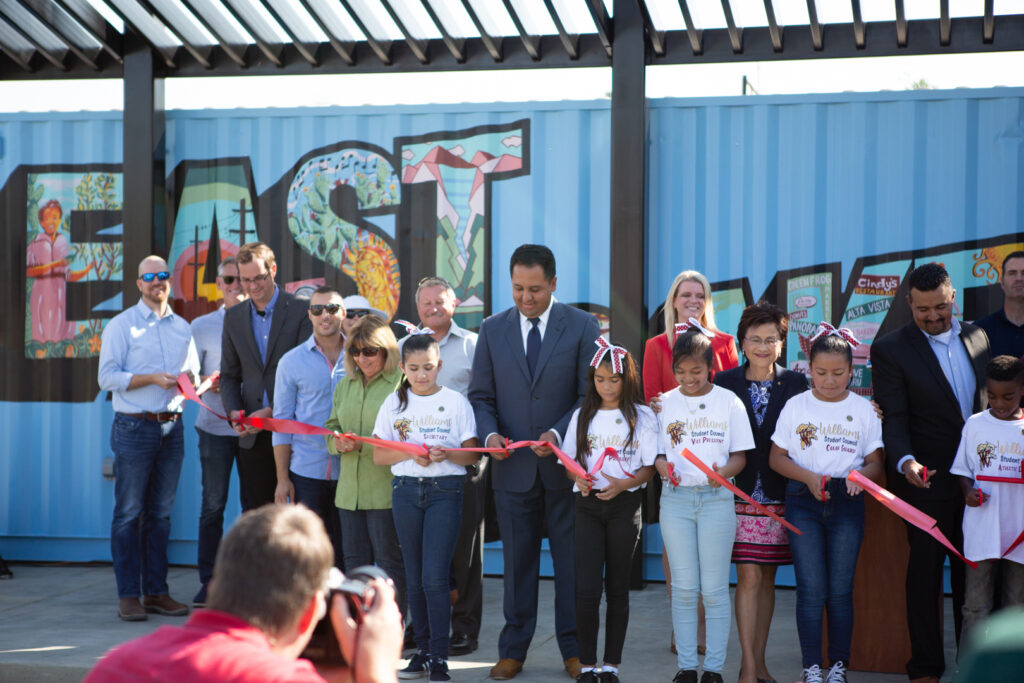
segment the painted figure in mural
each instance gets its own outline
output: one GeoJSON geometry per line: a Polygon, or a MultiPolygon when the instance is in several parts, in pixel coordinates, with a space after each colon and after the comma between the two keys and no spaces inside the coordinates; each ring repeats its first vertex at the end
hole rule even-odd
{"type": "MultiPolygon", "coordinates": [[[[777,306],[763,301],[744,309],[737,330],[737,338],[745,359],[743,366],[715,373],[714,383],[734,392],[743,402],[755,440],[755,447],[747,452],[746,467],[736,476],[736,486],[779,516],[784,514],[785,479],[769,467],[771,441],[781,410],[788,399],[809,389],[804,373],[786,369],[778,364],[788,330],[788,316],[777,306]]],[[[735,596],[735,614],[742,654],[739,683],[754,683],[758,680],[772,680],[765,661],[766,646],[774,608],[776,571],[778,566],[792,564],[792,558],[785,529],[780,523],[736,500],[736,534],[732,554],[738,578],[735,596]]]]}
{"type": "MultiPolygon", "coordinates": [[[[554,300],[556,278],[554,254],[546,246],[526,244],[515,249],[510,262],[514,306],[483,321],[475,352],[469,397],[476,414],[478,430],[487,447],[502,448],[510,440],[535,440],[560,445],[571,417],[586,392],[589,364],[600,329],[594,316],[554,300]]],[[[575,678],[581,672],[575,622],[574,507],[571,484],[547,444],[518,450],[515,454],[492,454],[492,482],[502,540],[505,572],[504,625],[499,638],[499,661],[491,670],[492,679],[511,679],[521,671],[537,624],[537,598],[542,530],[546,522],[555,577],[555,632],[566,671],[575,678]]]]}
{"type": "Polygon", "coordinates": [[[239,276],[237,263],[234,258],[226,258],[220,264],[217,271],[216,286],[222,302],[221,308],[194,319],[190,326],[200,361],[200,379],[204,382],[213,378],[211,387],[204,395],[204,400],[212,410],[200,410],[195,425],[199,440],[200,461],[202,472],[202,499],[198,535],[198,568],[201,587],[193,600],[193,607],[205,607],[208,584],[212,576],[215,557],[223,531],[223,516],[227,501],[231,470],[239,455],[239,437],[229,424],[215,416],[213,412],[223,414],[224,410],[220,390],[219,373],[221,365],[223,327],[226,311],[246,299],[239,276]]]}
{"type": "MultiPolygon", "coordinates": [[[[956,478],[949,474],[966,419],[987,407],[984,369],[991,356],[987,334],[980,328],[953,318],[956,294],[946,269],[937,263],[927,263],[916,268],[908,278],[909,293],[907,297],[913,320],[906,325],[874,341],[871,347],[874,397],[884,412],[883,436],[890,472],[888,488],[899,497],[937,520],[939,529],[958,549],[963,547],[962,520],[965,500],[956,478]]],[[[906,603],[912,655],[906,667],[909,679],[937,683],[945,670],[940,602],[943,589],[943,563],[949,554],[955,632],[959,643],[965,587],[965,565],[926,533],[908,524],[909,556],[906,577],[906,603]]]]}
{"type": "Polygon", "coordinates": [[[141,293],[141,301],[111,319],[103,331],[97,382],[101,390],[111,392],[114,412],[110,445],[114,453],[114,510],[111,528],[111,549],[118,593],[120,618],[127,621],[146,620],[147,611],[172,616],[187,615],[189,607],[169,597],[167,581],[167,551],[170,532],[170,517],[184,455],[184,432],[181,420],[183,397],[177,387],[177,378],[182,372],[196,378],[201,371],[189,324],[169,308],[170,274],[166,261],[151,255],[139,263],[137,285],[141,293]]]}
{"type": "MultiPolygon", "coordinates": [[[[643,365],[643,379],[645,400],[650,401],[661,394],[674,389],[678,386],[673,371],[671,350],[675,340],[677,324],[686,324],[692,317],[705,329],[713,333],[712,344],[714,355],[712,373],[737,367],[738,359],[733,338],[729,335],[718,330],[715,324],[714,311],[710,284],[705,276],[695,270],[687,270],[678,274],[669,288],[663,310],[666,331],[646,341],[643,365]]],[[[703,654],[705,637],[703,603],[700,603],[698,617],[698,650],[703,654]]],[[[666,577],[671,576],[667,555],[663,549],[662,558],[663,570],[666,577]]],[[[670,644],[670,651],[676,652],[674,634],[670,644]]],[[[656,479],[655,484],[649,491],[655,495],[659,487],[656,479]]],[[[667,590],[671,601],[671,583],[667,582],[667,590]]],[[[658,523],[657,519],[652,517],[648,523],[658,523]]],[[[652,404],[656,412],[659,408],[652,404]]]]}
{"type": "MultiPolygon", "coordinates": [[[[222,342],[221,375],[221,395],[225,409],[233,420],[244,414],[251,417],[272,417],[276,372],[279,360],[288,351],[309,338],[313,330],[308,315],[308,303],[279,288],[276,282],[277,267],[273,251],[261,241],[244,244],[236,256],[242,286],[249,298],[248,302],[230,309],[225,314],[222,342]]],[[[271,434],[266,431],[232,422],[234,429],[239,436],[240,456],[237,462],[243,504],[249,509],[273,502],[277,481],[271,434]]]]}
{"type": "Polygon", "coordinates": [[[1024,355],[1024,251],[1014,251],[1004,258],[1000,273],[1000,286],[1004,295],[1004,302],[1002,308],[988,316],[977,320],[975,324],[983,329],[988,335],[993,356],[1008,355],[1020,358],[1024,355]]]}
{"type": "Polygon", "coordinates": [[[343,596],[328,593],[324,586],[346,578],[331,572],[332,547],[317,516],[302,506],[270,505],[242,515],[225,537],[217,558],[217,575],[211,584],[209,608],[199,611],[182,627],[164,626],[149,635],[121,645],[107,653],[85,679],[90,683],[127,683],[140,680],[167,683],[220,683],[224,681],[290,681],[294,683],[324,683],[328,681],[358,681],[362,683],[393,683],[401,634],[401,619],[395,604],[393,588],[377,577],[367,583],[367,606],[357,625],[343,596]],[[318,667],[301,656],[322,616],[328,619],[341,651],[325,653],[325,657],[350,662],[352,667],[318,667]]]}
{"type": "Polygon", "coordinates": [[[44,342],[64,340],[74,338],[75,324],[66,320],[66,283],[78,281],[85,277],[95,264],[91,263],[81,270],[71,271],[70,245],[65,235],[59,231],[63,217],[63,210],[58,200],[49,200],[38,212],[39,223],[43,230],[27,246],[27,265],[26,276],[34,279],[30,301],[33,340],[44,342]]]}
{"type": "MultiPolygon", "coordinates": [[[[292,419],[319,426],[325,423],[330,414],[334,388],[345,375],[343,344],[341,326],[346,314],[340,293],[331,287],[323,286],[316,289],[310,298],[309,317],[314,331],[309,338],[283,355],[276,371],[273,413],[274,418],[292,419]]],[[[318,514],[323,521],[335,551],[335,565],[344,570],[340,520],[334,504],[340,468],[339,456],[330,454],[323,436],[274,433],[272,438],[277,474],[276,503],[293,502],[303,504],[318,514]]]]}
{"type": "MultiPolygon", "coordinates": [[[[484,458],[468,469],[462,500],[462,523],[455,550],[452,566],[457,596],[452,609],[451,628],[452,632],[448,651],[451,656],[466,655],[476,650],[481,623],[483,602],[482,577],[483,553],[483,527],[486,499],[485,480],[488,460],[484,458]]],[[[478,334],[461,328],[453,319],[457,302],[454,290],[447,280],[432,276],[420,279],[415,298],[420,326],[432,330],[431,336],[438,342],[442,365],[436,382],[463,395],[468,394],[472,373],[472,365],[478,334]]],[[[410,336],[399,341],[400,350],[410,336]]]]}

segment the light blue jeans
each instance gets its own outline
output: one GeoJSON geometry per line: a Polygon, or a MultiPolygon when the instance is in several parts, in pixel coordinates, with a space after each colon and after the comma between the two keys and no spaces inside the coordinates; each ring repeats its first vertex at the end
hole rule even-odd
{"type": "Polygon", "coordinates": [[[676,638],[678,669],[696,670],[698,666],[697,641],[697,613],[698,597],[703,596],[706,624],[706,649],[704,671],[721,673],[724,667],[731,622],[729,575],[732,548],[735,535],[735,516],[733,494],[725,488],[714,488],[706,485],[693,487],[662,487],[660,518],[661,532],[670,567],[672,590],[672,618],[676,638]]]}

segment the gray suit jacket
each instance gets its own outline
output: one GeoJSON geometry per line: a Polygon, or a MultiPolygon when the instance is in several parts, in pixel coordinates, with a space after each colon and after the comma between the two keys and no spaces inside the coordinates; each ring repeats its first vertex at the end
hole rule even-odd
{"type": "MultiPolygon", "coordinates": [[[[221,397],[226,411],[243,410],[249,414],[263,407],[263,393],[267,395],[272,406],[274,398],[274,382],[278,362],[285,353],[307,339],[313,333],[308,314],[308,301],[297,298],[280,288],[272,319],[265,364],[261,357],[251,326],[251,303],[243,302],[227,310],[225,315],[222,340],[221,377],[221,397]]],[[[239,446],[243,448],[252,448],[257,435],[240,436],[239,446]]]]}
{"type": "MultiPolygon", "coordinates": [[[[589,364],[596,350],[594,343],[600,332],[596,319],[590,314],[561,303],[554,302],[542,341],[535,376],[531,379],[526,359],[518,309],[512,307],[485,320],[480,329],[474,356],[472,377],[468,397],[474,409],[478,432],[482,442],[490,433],[497,433],[512,440],[532,440],[553,427],[564,439],[575,437],[565,433],[573,411],[579,406],[586,391],[589,364]]],[[[516,450],[505,460],[491,462],[494,489],[523,493],[532,487],[539,472],[546,489],[570,488],[572,484],[554,456],[539,458],[530,448],[516,450]]]]}

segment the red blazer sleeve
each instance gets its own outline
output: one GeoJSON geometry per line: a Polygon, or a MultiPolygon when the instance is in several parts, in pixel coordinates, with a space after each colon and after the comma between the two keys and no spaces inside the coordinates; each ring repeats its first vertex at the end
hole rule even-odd
{"type": "Polygon", "coordinates": [[[715,336],[712,340],[713,360],[713,371],[717,372],[732,369],[738,367],[739,361],[733,337],[723,332],[716,332],[715,336]]]}
{"type": "Polygon", "coordinates": [[[643,368],[643,380],[645,400],[649,401],[653,397],[678,386],[674,378],[671,365],[671,355],[666,334],[662,333],[646,341],[643,368]]]}

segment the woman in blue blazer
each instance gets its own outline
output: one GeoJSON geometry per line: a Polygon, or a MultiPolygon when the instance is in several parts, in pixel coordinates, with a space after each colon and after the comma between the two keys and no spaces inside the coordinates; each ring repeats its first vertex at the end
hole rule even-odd
{"type": "MultiPolygon", "coordinates": [[[[808,381],[803,373],[788,370],[777,364],[788,329],[788,319],[784,311],[776,306],[762,301],[745,309],[741,316],[736,337],[745,361],[740,367],[714,374],[713,382],[734,392],[744,403],[755,439],[755,449],[747,452],[746,468],[736,476],[736,485],[754,499],[780,516],[784,515],[785,479],[769,468],[768,459],[772,437],[781,409],[790,398],[808,389],[808,381]]],[[[793,563],[785,531],[779,523],[757,512],[745,502],[736,498],[737,526],[732,558],[737,567],[738,580],[735,597],[737,627],[742,651],[739,683],[761,683],[772,680],[765,663],[765,651],[774,605],[775,574],[778,566],[793,563]]]]}

